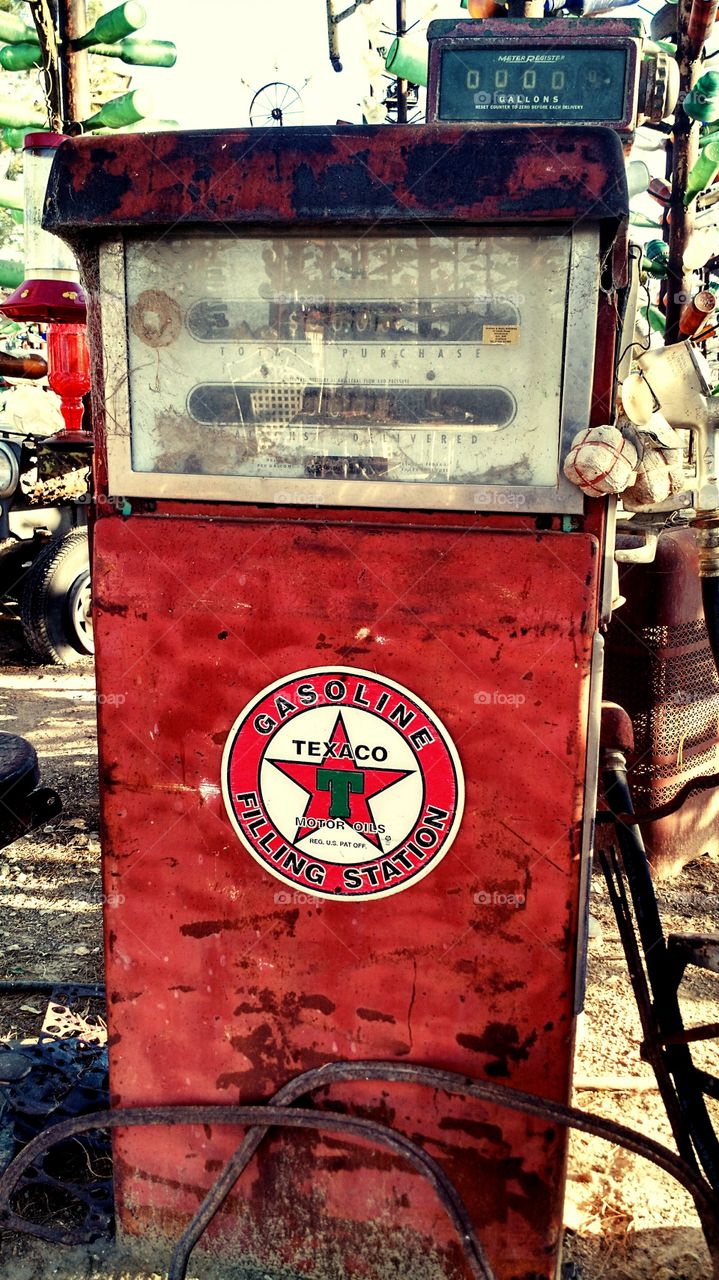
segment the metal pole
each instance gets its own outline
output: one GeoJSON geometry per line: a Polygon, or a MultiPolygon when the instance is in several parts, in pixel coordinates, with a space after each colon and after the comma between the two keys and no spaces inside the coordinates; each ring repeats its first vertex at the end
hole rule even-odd
{"type": "Polygon", "coordinates": [[[326,0],[327,31],[328,35],[328,49],[331,64],[335,72],[342,72],[342,65],[339,53],[337,22],[333,12],[333,0],[326,0]]]}
{"type": "Polygon", "coordinates": [[[73,52],[70,48],[70,41],[86,34],[89,25],[86,10],[86,0],[59,0],[58,13],[58,32],[61,49],[60,60],[66,129],[90,116],[91,109],[88,63],[87,51],[73,52]]]}
{"type": "MultiPolygon", "coordinates": [[[[403,79],[397,79],[397,124],[407,123],[407,81],[403,79]]],[[[396,0],[396,20],[397,36],[401,38],[406,33],[406,0],[396,0]]]]}
{"type": "Polygon", "coordinates": [[[63,114],[62,91],[57,44],[57,0],[28,0],[30,10],[36,29],[42,53],[44,87],[47,103],[49,129],[58,132],[62,130],[63,114]]]}
{"type": "MultiPolygon", "coordinates": [[[[698,158],[699,150],[698,140],[699,128],[678,104],[675,114],[672,183],[670,204],[669,251],[668,261],[666,343],[671,344],[680,341],[679,322],[683,307],[690,294],[692,286],[691,274],[685,274],[683,263],[684,254],[694,225],[693,209],[684,209],[684,196],[689,172],[698,158]]],[[[697,80],[700,67],[701,48],[697,50],[688,33],[693,0],[678,0],[677,60],[680,74],[679,104],[697,80]]]]}

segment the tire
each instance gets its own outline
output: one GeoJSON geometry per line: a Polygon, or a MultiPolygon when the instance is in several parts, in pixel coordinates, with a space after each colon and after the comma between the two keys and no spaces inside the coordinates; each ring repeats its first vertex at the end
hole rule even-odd
{"type": "Polygon", "coordinates": [[[78,527],[50,544],[37,558],[26,578],[21,601],[21,620],[26,641],[33,654],[45,663],[64,665],[76,662],[79,657],[94,653],[94,647],[90,609],[90,573],[87,529],[78,527]]]}

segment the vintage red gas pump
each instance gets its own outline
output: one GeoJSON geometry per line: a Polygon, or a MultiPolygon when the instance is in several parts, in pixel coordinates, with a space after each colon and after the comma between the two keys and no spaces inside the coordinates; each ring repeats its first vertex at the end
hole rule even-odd
{"type": "MultiPolygon", "coordinates": [[[[50,182],[46,224],[69,240],[82,260],[89,293],[99,459],[93,557],[100,736],[112,1105],[266,1102],[301,1072],[334,1063],[333,1081],[310,1098],[326,1116],[376,1119],[415,1141],[455,1184],[497,1274],[505,1280],[555,1276],[560,1247],[565,1135],[553,1125],[408,1077],[407,1066],[441,1069],[568,1100],[576,1013],[581,1001],[586,894],[595,790],[602,617],[608,590],[604,510],[563,479],[562,461],[574,432],[610,412],[617,288],[624,282],[627,202],[622,144],[604,128],[477,128],[441,123],[418,128],[348,127],[77,139],[61,147],[50,182]]],[[[399,1155],[343,1132],[274,1128],[210,1227],[206,1244],[300,1275],[466,1276],[462,1241],[434,1187],[399,1155]]],[[[241,1129],[216,1124],[121,1130],[115,1141],[117,1223],[124,1234],[163,1239],[178,1234],[243,1136],[241,1129]]]]}

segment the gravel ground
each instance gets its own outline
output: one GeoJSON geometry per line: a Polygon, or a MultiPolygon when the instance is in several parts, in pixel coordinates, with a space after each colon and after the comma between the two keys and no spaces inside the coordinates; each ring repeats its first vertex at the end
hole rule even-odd
{"type": "MultiPolygon", "coordinates": [[[[0,728],[26,735],[38,749],[44,781],[63,795],[64,813],[40,831],[4,850],[0,866],[0,958],[5,979],[22,976],[91,982],[102,980],[102,941],[95,741],[95,704],[92,661],[84,660],[65,670],[30,665],[13,625],[2,622],[0,634],[0,728]]],[[[672,1180],[642,1160],[583,1134],[572,1138],[566,1208],[565,1280],[710,1280],[709,1260],[690,1199],[672,1180]]],[[[589,984],[576,1065],[576,1103],[584,1109],[620,1121],[672,1146],[670,1131],[649,1067],[639,1059],[640,1026],[606,889],[597,876],[592,891],[592,913],[601,925],[601,935],[590,947],[589,984]],[[632,1077],[632,1090],[605,1087],[617,1078],[632,1077]]],[[[161,1274],[122,1257],[116,1250],[97,1247],[68,1251],[4,1234],[0,1242],[1,1280],[131,1280],[161,1274]]],[[[678,879],[660,890],[667,930],[712,931],[719,888],[719,864],[706,857],[688,866],[678,879]]],[[[40,997],[0,995],[0,1040],[37,1037],[46,1003],[40,997]]],[[[685,982],[685,1020],[689,1025],[716,1021],[716,978],[697,972],[685,982]]],[[[719,1052],[714,1042],[706,1042],[695,1049],[700,1065],[719,1074],[719,1052]]]]}

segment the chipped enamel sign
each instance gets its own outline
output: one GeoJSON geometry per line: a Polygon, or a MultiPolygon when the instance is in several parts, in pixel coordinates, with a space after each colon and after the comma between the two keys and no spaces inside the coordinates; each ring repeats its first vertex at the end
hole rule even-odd
{"type": "Polygon", "coordinates": [[[325,898],[375,899],[401,892],[434,870],[452,844],[461,821],[465,786],[458,754],[444,726],[427,705],[404,687],[374,673],[353,668],[330,667],[295,672],[261,691],[243,711],[230,732],[223,757],[222,780],[226,809],[240,841],[265,870],[291,888],[325,898]]]}

